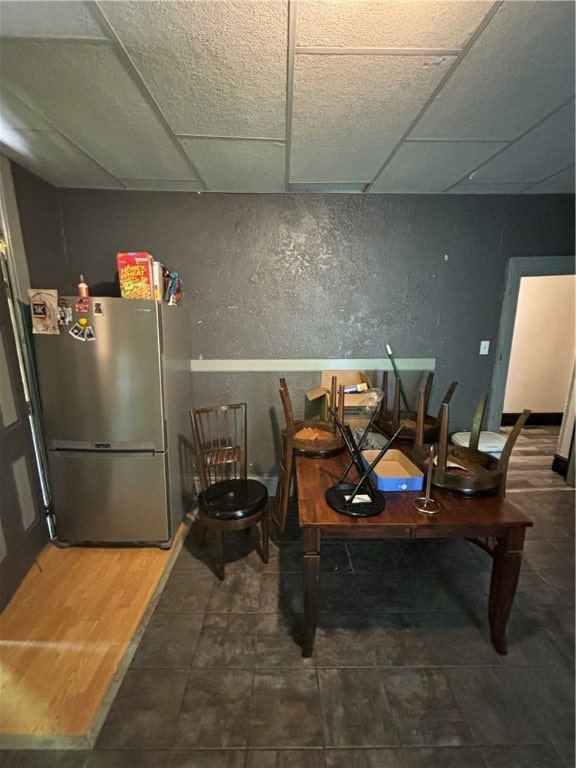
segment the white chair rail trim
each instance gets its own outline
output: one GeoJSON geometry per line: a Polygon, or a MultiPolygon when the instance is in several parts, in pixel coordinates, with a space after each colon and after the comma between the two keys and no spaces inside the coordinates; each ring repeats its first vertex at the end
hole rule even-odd
{"type": "MultiPolygon", "coordinates": [[[[190,371],[196,373],[243,372],[265,373],[274,372],[338,370],[368,370],[393,371],[389,358],[379,359],[203,359],[190,360],[190,371]]],[[[436,358],[402,358],[394,360],[399,371],[434,371],[436,366],[436,358]]]]}

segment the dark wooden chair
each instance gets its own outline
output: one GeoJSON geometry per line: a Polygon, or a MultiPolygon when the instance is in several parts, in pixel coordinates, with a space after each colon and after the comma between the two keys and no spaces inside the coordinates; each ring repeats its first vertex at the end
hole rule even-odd
{"type": "MultiPolygon", "coordinates": [[[[284,531],[287,517],[291,486],[294,473],[294,455],[298,454],[306,456],[327,457],[343,450],[344,444],[333,420],[328,422],[312,420],[295,419],[291,399],[285,378],[280,378],[280,387],[279,391],[283,409],[285,424],[282,434],[282,452],[273,515],[274,521],[280,530],[284,531]],[[298,435],[307,427],[326,436],[326,439],[308,439],[298,435]]],[[[331,396],[331,405],[337,402],[337,382],[336,377],[332,377],[331,396]]],[[[338,409],[343,413],[343,389],[338,401],[338,409]]]]}
{"type": "Polygon", "coordinates": [[[245,403],[236,404],[194,409],[190,412],[194,450],[201,490],[198,501],[198,519],[204,527],[204,540],[207,528],[213,531],[216,544],[216,574],[221,581],[225,577],[224,533],[249,528],[261,523],[262,544],[261,557],[267,564],[269,550],[268,495],[266,485],[256,480],[247,478],[247,408],[245,403]]]}
{"type": "Polygon", "coordinates": [[[433,382],[434,372],[427,373],[425,385],[419,391],[419,398],[417,411],[402,410],[400,406],[401,394],[401,381],[395,377],[392,406],[388,405],[388,374],[385,370],[382,379],[382,389],[384,393],[378,423],[379,428],[388,436],[394,434],[400,425],[404,426],[398,437],[398,441],[415,441],[419,419],[420,426],[424,431],[425,442],[431,443],[437,441],[439,437],[444,405],[449,403],[457,386],[457,382],[452,382],[448,388],[440,405],[437,417],[428,413],[429,400],[433,382]],[[423,413],[421,409],[422,399],[424,406],[423,413]]]}
{"type": "MultiPolygon", "coordinates": [[[[432,474],[432,486],[469,496],[478,495],[505,495],[507,473],[510,458],[515,442],[532,411],[524,410],[508,435],[501,454],[498,458],[478,449],[481,426],[487,397],[484,393],[479,400],[473,420],[470,438],[468,446],[451,445],[449,441],[449,403],[444,404],[436,459],[432,474]]],[[[430,453],[429,446],[424,444],[423,430],[419,428],[414,446],[413,458],[416,464],[423,472],[427,473],[430,453]]]]}

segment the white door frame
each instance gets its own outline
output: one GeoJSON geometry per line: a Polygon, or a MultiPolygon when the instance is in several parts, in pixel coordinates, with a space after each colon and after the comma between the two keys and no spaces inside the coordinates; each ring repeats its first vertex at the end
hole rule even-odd
{"type": "Polygon", "coordinates": [[[513,257],[509,259],[507,271],[506,283],[496,349],[496,358],[492,381],[491,394],[486,429],[498,432],[501,424],[513,336],[521,279],[530,276],[575,275],[575,256],[549,256],[547,257],[513,257]]]}

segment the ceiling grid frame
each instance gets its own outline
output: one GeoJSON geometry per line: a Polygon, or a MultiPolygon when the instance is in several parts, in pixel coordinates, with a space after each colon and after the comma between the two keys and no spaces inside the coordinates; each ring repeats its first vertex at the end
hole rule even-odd
{"type": "Polygon", "coordinates": [[[503,194],[574,193],[574,118],[563,113],[574,94],[574,2],[563,0],[385,0],[184,0],[114,0],[0,0],[0,118],[0,152],[57,187],[212,192],[304,192],[367,194],[503,194]],[[91,115],[105,119],[105,87],[116,106],[127,83],[126,110],[151,120],[130,133],[129,122],[109,110],[111,119],[99,139],[91,115]],[[102,73],[83,60],[84,46],[99,46],[114,53],[102,73]],[[475,94],[476,77],[484,90],[470,118],[460,95],[475,94]],[[61,55],[69,67],[62,81],[45,75],[61,55]],[[67,94],[69,84],[88,108],[85,115],[67,94]],[[11,54],[33,49],[34,57],[18,56],[19,64],[10,65],[11,54]],[[517,54],[525,63],[532,80],[514,65],[517,54]],[[186,58],[185,76],[177,73],[180,53],[186,58]],[[132,144],[114,131],[129,130],[132,144]],[[50,108],[53,87],[58,109],[50,108]],[[514,114],[495,113],[503,106],[514,114]],[[94,90],[92,103],[83,98],[94,90]],[[487,81],[488,71],[499,76],[487,81]],[[236,114],[235,105],[248,111],[236,114]]]}
{"type": "Polygon", "coordinates": [[[444,85],[452,76],[466,56],[498,11],[504,0],[500,0],[494,3],[492,7],[468,41],[459,52],[454,61],[451,67],[433,91],[417,116],[408,127],[392,153],[387,158],[375,175],[371,183],[367,185],[365,192],[369,193],[378,182],[384,172],[398,151],[400,147],[408,138],[425,113],[429,105],[432,104],[436,97],[441,91],[444,85]]]}
{"type": "Polygon", "coordinates": [[[100,0],[94,0],[95,6],[99,12],[99,17],[95,19],[97,23],[105,27],[105,30],[114,42],[117,53],[123,58],[127,67],[133,72],[135,84],[142,92],[151,109],[155,111],[160,121],[165,127],[167,135],[173,142],[174,146],[181,155],[184,162],[188,164],[191,168],[198,181],[203,185],[205,192],[207,187],[199,172],[192,161],[188,156],[172,131],[168,122],[164,114],[152,95],[140,73],[136,64],[117,35],[113,27],[110,23],[102,7],[100,0]]]}

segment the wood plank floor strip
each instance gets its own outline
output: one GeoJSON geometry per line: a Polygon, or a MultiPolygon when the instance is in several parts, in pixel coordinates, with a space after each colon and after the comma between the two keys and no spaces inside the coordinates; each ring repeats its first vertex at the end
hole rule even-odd
{"type": "Polygon", "coordinates": [[[28,746],[82,747],[88,743],[105,715],[101,710],[118,686],[113,683],[129,662],[124,659],[143,630],[141,626],[165,580],[181,546],[189,521],[180,526],[169,551],[154,547],[127,547],[121,548],[73,547],[61,549],[51,544],[47,545],[15,595],[0,617],[0,731],[3,748],[21,748],[24,742],[28,746]]]}

